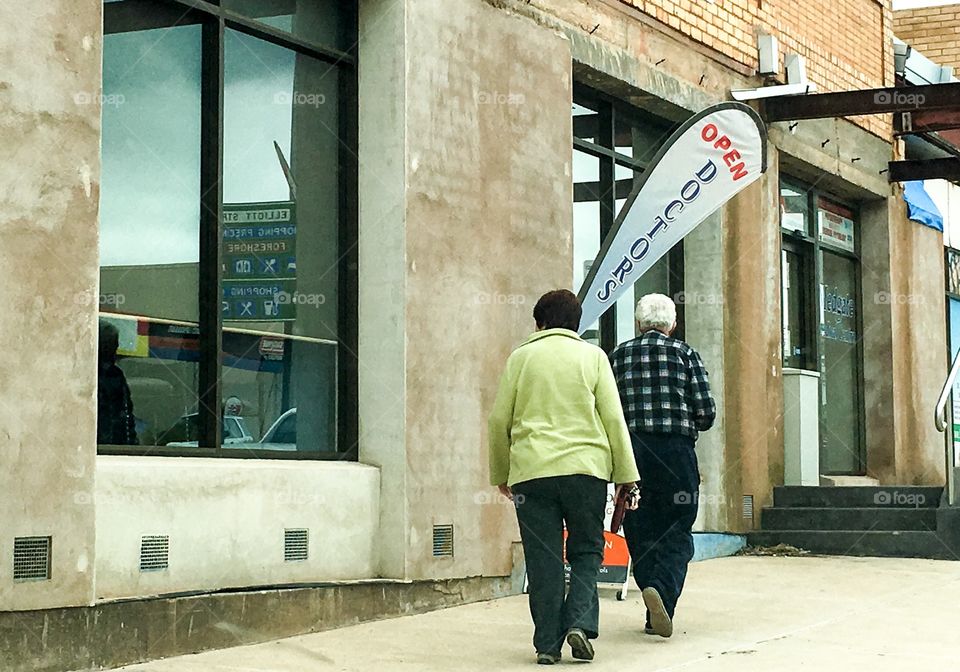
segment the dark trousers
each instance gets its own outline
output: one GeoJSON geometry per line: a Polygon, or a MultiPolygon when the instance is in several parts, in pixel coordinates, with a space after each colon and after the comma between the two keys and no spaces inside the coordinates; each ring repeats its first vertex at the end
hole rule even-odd
{"type": "Polygon", "coordinates": [[[581,628],[590,639],[598,637],[599,605],[597,583],[604,547],[603,529],[607,492],[606,481],[582,474],[537,479],[516,484],[513,489],[527,571],[530,611],[535,625],[534,646],[538,653],[559,653],[566,632],[571,628],[581,628]],[[566,594],[563,555],[563,537],[564,523],[567,529],[566,558],[571,567],[570,588],[566,594]]]}
{"type": "Polygon", "coordinates": [[[634,578],[640,588],[653,587],[658,591],[671,618],[684,585],[688,565],[694,554],[692,527],[697,516],[700,478],[693,439],[679,434],[631,433],[634,452],[641,479],[641,499],[639,509],[626,512],[623,524],[624,533],[633,563],[634,578]]]}

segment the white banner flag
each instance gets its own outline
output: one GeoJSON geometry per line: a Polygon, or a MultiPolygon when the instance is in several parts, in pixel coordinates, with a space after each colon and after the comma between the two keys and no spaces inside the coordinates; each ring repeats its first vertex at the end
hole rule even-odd
{"type": "Polygon", "coordinates": [[[583,309],[580,334],[592,325],[627,289],[680,240],[737,193],[760,177],[766,168],[766,131],[763,122],[753,109],[741,103],[720,103],[699,113],[688,120],[671,136],[655,157],[626,202],[592,266],[579,295],[583,309]]]}

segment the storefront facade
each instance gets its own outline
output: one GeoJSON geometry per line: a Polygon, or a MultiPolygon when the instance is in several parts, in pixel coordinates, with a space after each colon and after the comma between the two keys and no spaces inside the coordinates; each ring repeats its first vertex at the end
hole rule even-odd
{"type": "MultiPolygon", "coordinates": [[[[485,421],[504,359],[531,329],[533,305],[544,290],[578,286],[635,181],[675,124],[736,90],[759,86],[753,28],[793,22],[780,38],[809,59],[811,75],[820,87],[859,88],[892,84],[888,3],[862,0],[840,24],[876,14],[876,36],[853,52],[833,53],[784,1],[759,14],[711,5],[705,21],[669,2],[461,0],[454,11],[442,0],[361,0],[355,15],[334,3],[292,3],[61,0],[42,17],[7,8],[24,30],[4,38],[0,55],[12,64],[5,95],[19,145],[2,165],[12,189],[5,218],[12,245],[0,252],[12,281],[0,289],[13,311],[2,321],[9,380],[0,396],[4,478],[0,506],[0,611],[79,608],[123,598],[349,580],[460,581],[461,600],[508,592],[518,537],[512,507],[487,486],[485,421]],[[103,320],[118,332],[118,364],[130,388],[137,444],[97,444],[98,340],[103,320]],[[44,576],[15,581],[16,547],[32,561],[47,559],[44,576]]],[[[632,302],[648,291],[668,292],[680,303],[681,333],[703,355],[718,404],[718,424],[700,438],[701,530],[742,534],[784,479],[784,368],[818,374],[819,471],[826,476],[869,476],[884,484],[943,484],[943,445],[929,418],[946,370],[942,238],[907,220],[902,201],[882,173],[894,152],[888,117],[770,124],[767,173],[683,239],[587,336],[608,348],[634,336],[632,302]]]]}

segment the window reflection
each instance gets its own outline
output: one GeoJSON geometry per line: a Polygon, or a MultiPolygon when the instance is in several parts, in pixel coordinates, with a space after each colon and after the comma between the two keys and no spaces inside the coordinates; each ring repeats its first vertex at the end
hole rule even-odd
{"type": "Polygon", "coordinates": [[[200,27],[194,25],[105,35],[103,56],[102,169],[100,199],[101,335],[106,324],[117,333],[116,365],[126,380],[132,401],[136,440],[117,441],[118,433],[109,429],[119,412],[117,398],[101,374],[99,440],[107,444],[163,445],[166,432],[185,414],[197,410],[198,346],[196,324],[198,316],[200,91],[200,27]]]}
{"type": "Polygon", "coordinates": [[[224,197],[222,315],[224,322],[222,373],[223,395],[237,399],[252,434],[260,441],[239,447],[259,451],[336,451],[336,389],[339,243],[338,236],[339,157],[338,71],[312,58],[235,31],[227,31],[225,46],[224,137],[224,197]]]}

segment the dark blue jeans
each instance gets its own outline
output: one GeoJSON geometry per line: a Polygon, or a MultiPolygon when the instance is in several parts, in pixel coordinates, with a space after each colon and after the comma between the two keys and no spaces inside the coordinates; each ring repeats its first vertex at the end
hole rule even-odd
{"type": "Polygon", "coordinates": [[[694,544],[691,530],[697,516],[700,478],[693,439],[679,434],[645,433],[631,433],[634,452],[641,479],[641,499],[639,509],[625,513],[623,528],[633,564],[634,578],[640,588],[653,587],[658,591],[671,619],[684,585],[688,565],[694,554],[694,544]]]}
{"type": "Polygon", "coordinates": [[[597,581],[603,558],[605,508],[607,499],[607,483],[602,480],[588,475],[570,475],[536,479],[516,484],[513,489],[527,572],[530,611],[534,622],[534,646],[538,653],[559,653],[566,633],[571,628],[581,628],[590,639],[598,636],[599,604],[597,581]],[[563,556],[563,537],[564,523],[567,530],[566,558],[571,567],[569,593],[565,588],[563,556]]]}

